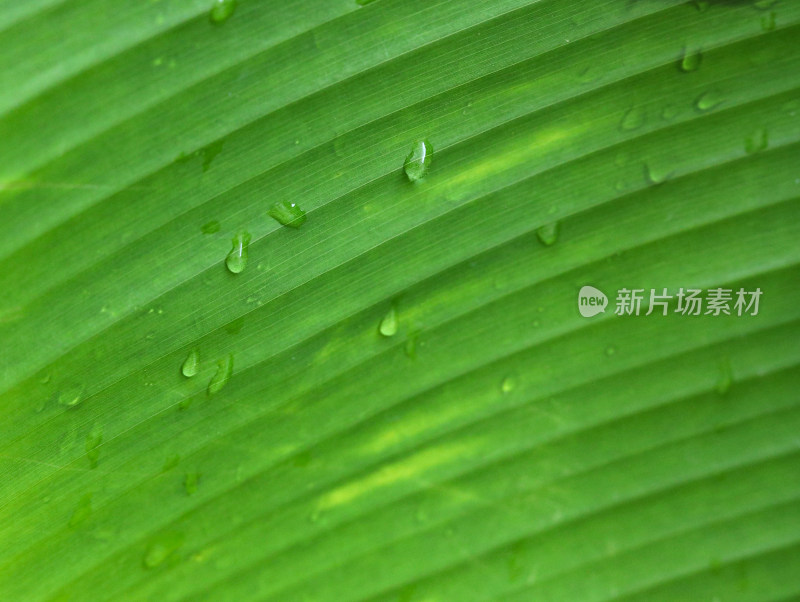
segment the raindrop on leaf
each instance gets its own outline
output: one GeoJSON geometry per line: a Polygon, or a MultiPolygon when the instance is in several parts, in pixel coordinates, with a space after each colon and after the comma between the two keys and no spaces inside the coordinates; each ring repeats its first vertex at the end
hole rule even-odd
{"type": "Polygon", "coordinates": [[[412,147],[411,151],[406,158],[404,164],[404,170],[410,182],[417,182],[424,178],[429,170],[433,154],[433,149],[430,143],[426,140],[418,140],[412,147]]]}
{"type": "Polygon", "coordinates": [[[268,214],[282,225],[293,228],[298,228],[306,222],[306,213],[295,203],[284,201],[273,203],[268,214]]]}

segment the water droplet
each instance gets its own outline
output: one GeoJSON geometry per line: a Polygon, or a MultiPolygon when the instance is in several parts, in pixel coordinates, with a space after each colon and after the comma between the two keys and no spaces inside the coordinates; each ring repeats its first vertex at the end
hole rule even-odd
{"type": "Polygon", "coordinates": [[[167,472],[174,468],[179,464],[180,460],[180,455],[176,454],[173,454],[166,459],[162,468],[162,472],[167,472]]]}
{"type": "Polygon", "coordinates": [[[745,150],[747,154],[753,154],[765,150],[768,146],[768,132],[763,128],[757,128],[745,141],[745,150]]]}
{"type": "Polygon", "coordinates": [[[298,228],[306,222],[306,212],[299,207],[296,203],[291,203],[287,201],[281,201],[273,204],[268,213],[273,218],[282,225],[294,228],[298,228]]]}
{"type": "Polygon", "coordinates": [[[221,24],[231,17],[235,10],[236,6],[236,0],[214,0],[212,6],[209,16],[210,20],[213,24],[221,24]]]}
{"type": "Polygon", "coordinates": [[[674,119],[677,115],[679,111],[677,106],[671,104],[664,107],[662,111],[661,115],[663,119],[668,121],[674,119]]]}
{"type": "Polygon", "coordinates": [[[717,91],[711,90],[713,91],[707,91],[697,98],[695,105],[699,111],[709,111],[719,106],[723,101],[721,94],[717,91]]]}
{"type": "Polygon", "coordinates": [[[100,452],[100,446],[103,440],[103,425],[95,424],[85,438],[85,446],[86,455],[92,469],[97,468],[100,452]]]}
{"type": "Polygon", "coordinates": [[[178,406],[179,410],[186,410],[192,405],[193,399],[191,396],[183,399],[179,402],[178,406]]]}
{"type": "Polygon", "coordinates": [[[67,407],[74,407],[80,404],[82,400],[83,386],[79,385],[68,385],[58,394],[58,404],[67,407]]]}
{"type": "Polygon", "coordinates": [[[767,32],[776,30],[776,12],[770,12],[769,14],[761,18],[761,27],[762,31],[767,32]]]}
{"type": "Polygon", "coordinates": [[[181,370],[182,373],[185,377],[190,378],[196,375],[199,370],[199,353],[196,348],[191,350],[182,365],[181,370]]]}
{"type": "Polygon", "coordinates": [[[551,246],[557,242],[560,230],[560,222],[553,222],[539,227],[536,231],[536,235],[541,243],[546,246],[551,246]]]}
{"type": "Polygon", "coordinates": [[[715,388],[720,395],[723,395],[727,393],[731,386],[733,381],[733,375],[730,361],[726,359],[719,364],[719,373],[715,388]]]}
{"type": "Polygon", "coordinates": [[[513,391],[516,386],[516,382],[514,378],[509,376],[502,381],[501,386],[501,390],[503,394],[507,394],[513,391]]]}
{"type": "Polygon", "coordinates": [[[187,495],[192,495],[197,492],[200,474],[195,472],[186,473],[184,479],[184,487],[187,495]]]}
{"type": "Polygon", "coordinates": [[[239,274],[245,269],[248,257],[248,246],[252,236],[247,232],[243,231],[238,233],[232,240],[232,248],[226,259],[226,265],[229,271],[234,274],[239,274]]]}
{"type": "Polygon", "coordinates": [[[651,164],[645,164],[644,168],[646,181],[650,184],[655,185],[661,184],[669,178],[672,172],[668,170],[661,169],[651,164]]]}
{"type": "Polygon", "coordinates": [[[85,522],[90,517],[92,510],[91,503],[92,493],[84,494],[79,501],[68,522],[69,527],[75,527],[85,522]]]}
{"type": "Polygon", "coordinates": [[[392,337],[397,333],[398,329],[397,311],[393,305],[388,312],[380,322],[379,333],[385,337],[392,337]]]}
{"type": "Polygon", "coordinates": [[[211,234],[219,232],[221,228],[220,222],[216,220],[211,220],[202,226],[201,230],[203,234],[211,234]]]}
{"type": "Polygon", "coordinates": [[[429,170],[433,154],[433,149],[430,143],[426,140],[419,140],[414,143],[411,151],[406,158],[404,164],[404,170],[410,182],[417,182],[424,178],[429,170]]]}
{"type": "Polygon", "coordinates": [[[620,124],[620,129],[624,131],[628,131],[636,129],[640,127],[644,124],[646,117],[646,111],[641,107],[633,107],[624,114],[620,124]]]}
{"type": "Polygon", "coordinates": [[[39,378],[39,383],[42,384],[47,384],[49,383],[51,379],[51,375],[48,373],[39,378]]]}
{"type": "Polygon", "coordinates": [[[692,50],[687,47],[684,51],[680,64],[680,69],[685,72],[691,72],[696,70],[699,68],[702,58],[701,50],[697,49],[692,50]]]}
{"type": "Polygon", "coordinates": [[[174,555],[183,544],[184,537],[181,533],[171,532],[162,535],[147,548],[143,561],[145,568],[154,568],[162,564],[166,560],[174,555]]]}
{"type": "Polygon", "coordinates": [[[229,382],[233,369],[233,354],[228,355],[217,362],[217,371],[211,379],[207,388],[207,392],[209,396],[213,395],[222,389],[229,382]]]}

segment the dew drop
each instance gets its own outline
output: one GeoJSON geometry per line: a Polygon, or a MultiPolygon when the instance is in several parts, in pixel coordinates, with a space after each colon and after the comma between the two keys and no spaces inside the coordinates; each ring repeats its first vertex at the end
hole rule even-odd
{"type": "Polygon", "coordinates": [[[768,146],[768,132],[763,128],[757,128],[745,141],[745,150],[747,154],[753,154],[765,150],[768,146]]]}
{"type": "Polygon", "coordinates": [[[80,404],[82,400],[83,386],[79,385],[69,385],[60,392],[58,396],[58,404],[67,407],[74,407],[80,404]]]}
{"type": "Polygon", "coordinates": [[[506,376],[508,377],[504,378],[501,384],[501,390],[503,394],[507,394],[513,391],[516,386],[516,382],[514,378],[510,376],[506,376]]]}
{"type": "Polygon", "coordinates": [[[715,387],[718,394],[723,395],[727,393],[731,386],[733,381],[733,376],[730,361],[727,359],[720,363],[718,378],[715,387]]]}
{"type": "Polygon", "coordinates": [[[620,124],[620,129],[624,131],[629,131],[637,129],[643,125],[646,117],[646,113],[642,107],[633,107],[624,114],[620,124]]]}
{"type": "Polygon", "coordinates": [[[211,220],[202,226],[201,230],[203,234],[211,234],[219,232],[221,228],[220,222],[216,220],[211,220]]]}
{"type": "Polygon", "coordinates": [[[196,348],[191,350],[182,365],[181,370],[182,373],[185,377],[190,378],[196,375],[199,370],[199,353],[196,348]]]}
{"type": "Polygon", "coordinates": [[[661,113],[661,117],[665,120],[669,121],[675,118],[679,112],[676,106],[672,104],[665,106],[661,113]]]}
{"type": "Polygon", "coordinates": [[[417,140],[414,144],[404,163],[404,170],[410,182],[417,182],[423,179],[429,170],[433,154],[433,149],[430,143],[426,140],[417,140]]]}
{"type": "Polygon", "coordinates": [[[696,71],[699,67],[702,59],[702,55],[699,49],[692,50],[688,48],[685,48],[680,64],[680,69],[684,72],[689,72],[696,71]]]}
{"type": "Polygon", "coordinates": [[[186,473],[184,479],[184,488],[187,494],[188,495],[192,495],[197,492],[200,474],[195,472],[190,473],[186,473]]]}
{"type": "Polygon", "coordinates": [[[229,271],[234,274],[239,274],[245,269],[248,257],[248,246],[252,236],[247,232],[243,231],[238,233],[232,240],[232,248],[226,259],[226,265],[229,271]]]}
{"type": "Polygon", "coordinates": [[[385,337],[392,337],[397,333],[398,329],[397,311],[393,305],[380,323],[379,328],[379,333],[385,337]]]}
{"type": "Polygon", "coordinates": [[[707,91],[697,98],[695,105],[699,111],[709,111],[720,105],[724,101],[720,93],[716,91],[707,91]]]}
{"type": "Polygon", "coordinates": [[[552,246],[557,242],[560,230],[560,222],[554,222],[541,226],[536,231],[536,235],[541,243],[546,246],[552,246]]]}
{"type": "Polygon", "coordinates": [[[103,425],[95,424],[85,438],[85,452],[91,468],[93,469],[97,467],[100,453],[100,446],[103,440],[103,425]]]}
{"type": "Polygon", "coordinates": [[[291,203],[287,201],[281,201],[273,204],[268,213],[273,218],[282,225],[293,228],[299,228],[307,221],[306,212],[299,207],[296,203],[291,203]]]}
{"type": "Polygon", "coordinates": [[[67,524],[71,527],[77,526],[87,521],[91,514],[92,510],[91,503],[92,493],[87,493],[81,497],[67,524]]]}
{"type": "Polygon", "coordinates": [[[154,568],[159,566],[164,563],[167,559],[173,556],[182,545],[184,538],[182,534],[173,532],[164,534],[156,541],[150,544],[146,551],[143,559],[143,563],[146,568],[154,568]]]}
{"type": "Polygon", "coordinates": [[[221,390],[229,381],[233,370],[233,354],[228,355],[217,362],[217,371],[211,379],[207,388],[207,392],[209,396],[213,395],[221,390]]]}
{"type": "Polygon", "coordinates": [[[214,0],[209,15],[210,21],[214,24],[221,24],[231,17],[235,10],[236,6],[236,0],[214,0]]]}

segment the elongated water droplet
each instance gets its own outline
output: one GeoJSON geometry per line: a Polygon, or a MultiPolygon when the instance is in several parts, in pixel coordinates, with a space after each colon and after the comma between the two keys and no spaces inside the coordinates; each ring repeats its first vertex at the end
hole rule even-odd
{"type": "Polygon", "coordinates": [[[248,246],[252,236],[247,232],[243,231],[238,233],[232,240],[232,249],[226,259],[226,265],[229,271],[234,274],[239,274],[245,269],[248,257],[248,246]]]}
{"type": "Polygon", "coordinates": [[[394,336],[398,330],[397,314],[396,310],[393,306],[382,320],[379,327],[380,334],[386,337],[394,336]]]}
{"type": "Polygon", "coordinates": [[[542,244],[546,246],[551,246],[557,242],[560,230],[560,222],[553,222],[542,226],[537,229],[536,232],[537,237],[542,244]]]}
{"type": "Polygon", "coordinates": [[[203,234],[211,234],[219,232],[221,228],[220,222],[216,220],[211,220],[202,226],[201,230],[203,234]]]}
{"type": "Polygon", "coordinates": [[[765,150],[768,146],[768,132],[763,128],[757,128],[745,141],[745,150],[747,154],[753,154],[765,150]]]}
{"type": "Polygon", "coordinates": [[[212,8],[209,15],[210,21],[214,24],[221,24],[231,17],[235,10],[236,6],[236,0],[213,0],[212,8]]]}
{"type": "Polygon", "coordinates": [[[429,170],[433,154],[433,149],[430,143],[426,140],[419,140],[414,143],[411,151],[406,158],[404,164],[404,170],[408,179],[412,182],[417,182],[424,178],[429,170]]]}
{"type": "Polygon", "coordinates": [[[507,394],[513,391],[516,386],[516,382],[514,378],[510,376],[506,376],[508,377],[504,378],[501,384],[501,390],[503,394],[507,394]]]}
{"type": "Polygon", "coordinates": [[[637,129],[644,124],[646,116],[645,110],[641,107],[633,107],[624,114],[620,124],[620,130],[627,131],[637,129]]]}
{"type": "Polygon", "coordinates": [[[83,385],[68,385],[58,394],[58,403],[63,406],[68,407],[74,407],[80,404],[82,400],[83,390],[83,385]]]}
{"type": "Polygon", "coordinates": [[[293,228],[298,228],[306,222],[306,212],[299,207],[296,203],[291,203],[287,201],[281,201],[273,204],[269,211],[269,215],[282,225],[293,228]]]}
{"type": "Polygon", "coordinates": [[[174,555],[183,544],[184,538],[183,534],[175,532],[170,532],[161,535],[157,540],[150,544],[145,553],[143,563],[146,568],[155,568],[174,555]]]}
{"type": "Polygon", "coordinates": [[[197,491],[199,482],[200,474],[195,472],[186,473],[184,480],[184,487],[187,495],[193,495],[197,491]]]}
{"type": "Polygon", "coordinates": [[[733,375],[730,361],[726,359],[719,364],[719,373],[715,389],[721,396],[727,393],[731,386],[733,381],[733,375]]]}
{"type": "Polygon", "coordinates": [[[92,509],[91,505],[92,493],[87,493],[81,497],[67,524],[71,527],[77,526],[85,522],[89,517],[91,515],[92,509]]]}
{"type": "Polygon", "coordinates": [[[695,104],[698,110],[703,111],[708,111],[713,109],[720,105],[723,101],[723,99],[720,93],[712,90],[704,93],[698,97],[695,104]]]}
{"type": "Polygon", "coordinates": [[[233,354],[228,355],[217,362],[217,371],[211,379],[207,388],[207,392],[209,396],[213,395],[221,390],[229,381],[233,370],[233,354]]]}
{"type": "Polygon", "coordinates": [[[100,452],[100,446],[103,440],[103,425],[95,424],[86,436],[85,442],[85,446],[86,455],[92,469],[97,468],[100,452]]]}
{"type": "Polygon", "coordinates": [[[684,51],[680,64],[681,71],[690,72],[697,70],[699,68],[702,58],[701,50],[697,49],[693,50],[687,47],[684,51]]]}
{"type": "Polygon", "coordinates": [[[182,364],[181,371],[185,377],[190,378],[196,375],[199,370],[199,353],[197,349],[192,349],[182,364]]]}

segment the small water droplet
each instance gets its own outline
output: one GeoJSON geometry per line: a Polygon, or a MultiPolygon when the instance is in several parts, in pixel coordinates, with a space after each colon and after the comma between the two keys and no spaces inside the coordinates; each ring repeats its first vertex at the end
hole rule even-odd
{"type": "Polygon", "coordinates": [[[712,90],[704,93],[697,98],[695,105],[699,111],[709,111],[719,106],[724,101],[721,95],[718,91],[712,90]]]}
{"type": "Polygon", "coordinates": [[[187,494],[188,495],[192,495],[197,492],[200,474],[195,472],[190,473],[186,473],[184,479],[184,488],[187,494]]]}
{"type": "Polygon", "coordinates": [[[82,400],[83,390],[83,385],[68,385],[58,394],[58,404],[67,407],[74,407],[80,404],[82,400]]]}
{"type": "Polygon", "coordinates": [[[241,231],[232,239],[232,248],[226,259],[226,265],[229,271],[234,274],[239,274],[245,269],[248,257],[248,248],[251,238],[249,232],[241,231]]]}
{"type": "Polygon", "coordinates": [[[696,70],[699,68],[702,58],[702,52],[698,49],[691,49],[687,47],[684,50],[682,58],[680,62],[680,69],[684,72],[691,72],[696,70]]]}
{"type": "Polygon", "coordinates": [[[161,534],[157,541],[150,544],[146,551],[143,559],[143,563],[146,568],[155,568],[174,555],[183,544],[184,537],[181,533],[173,532],[161,534]]]}
{"type": "Polygon", "coordinates": [[[720,363],[718,377],[715,388],[718,394],[723,395],[727,393],[731,386],[733,381],[733,375],[730,361],[726,359],[720,363]]]}
{"type": "Polygon", "coordinates": [[[229,382],[233,369],[233,354],[228,355],[217,362],[217,371],[211,379],[207,388],[207,392],[209,396],[213,395],[222,389],[229,382]]]}
{"type": "Polygon", "coordinates": [[[516,382],[514,378],[509,376],[502,381],[501,386],[501,390],[503,394],[507,394],[513,391],[516,386],[516,382]]]}
{"type": "Polygon", "coordinates": [[[776,28],[776,12],[770,12],[769,14],[761,18],[761,27],[762,31],[767,32],[774,31],[776,28]]]}
{"type": "Polygon", "coordinates": [[[296,203],[291,203],[287,201],[281,201],[273,204],[268,213],[273,218],[282,225],[293,228],[299,228],[307,221],[306,212],[299,207],[296,203]]]}
{"type": "Polygon", "coordinates": [[[392,337],[397,333],[398,329],[397,311],[393,305],[381,321],[379,327],[379,333],[385,337],[392,337]]]}
{"type": "Polygon", "coordinates": [[[553,222],[539,227],[536,231],[536,235],[541,243],[546,246],[551,246],[557,242],[560,231],[560,222],[553,222]]]}
{"type": "Polygon", "coordinates": [[[93,469],[97,467],[100,453],[100,446],[103,440],[103,425],[95,424],[85,438],[85,452],[90,464],[90,468],[93,469]]]}
{"type": "Polygon", "coordinates": [[[768,132],[763,128],[757,128],[745,141],[745,150],[747,154],[753,154],[765,150],[768,146],[768,132]]]}
{"type": "Polygon", "coordinates": [[[646,181],[652,185],[659,185],[666,181],[670,176],[672,172],[668,170],[661,169],[653,165],[648,163],[644,167],[646,181]]]}
{"type": "Polygon", "coordinates": [[[642,107],[638,106],[629,109],[623,116],[620,125],[620,129],[624,131],[629,131],[640,128],[644,124],[646,117],[646,112],[642,107]]]}
{"type": "Polygon", "coordinates": [[[40,377],[39,382],[41,384],[47,384],[49,383],[51,379],[51,375],[48,373],[40,377]]]}
{"type": "Polygon", "coordinates": [[[429,170],[433,154],[433,149],[430,143],[426,140],[419,140],[414,143],[411,151],[406,158],[404,164],[404,170],[410,182],[417,182],[423,179],[429,170]]]}
{"type": "Polygon", "coordinates": [[[209,15],[210,21],[214,24],[221,24],[231,17],[235,10],[236,6],[236,0],[214,0],[209,15]]]}
{"type": "Polygon", "coordinates": [[[202,226],[201,230],[203,234],[211,234],[219,232],[221,228],[220,222],[216,220],[211,220],[202,226]]]}
{"type": "Polygon", "coordinates": [[[196,375],[199,370],[199,352],[196,348],[191,350],[182,365],[181,370],[182,373],[185,377],[190,378],[196,375]]]}
{"type": "Polygon", "coordinates": [[[661,115],[663,119],[669,121],[675,118],[679,111],[677,106],[671,104],[664,107],[662,111],[661,115]]]}
{"type": "Polygon", "coordinates": [[[92,510],[91,503],[92,497],[92,493],[87,493],[81,497],[68,522],[69,527],[75,527],[87,521],[91,514],[92,510]]]}

